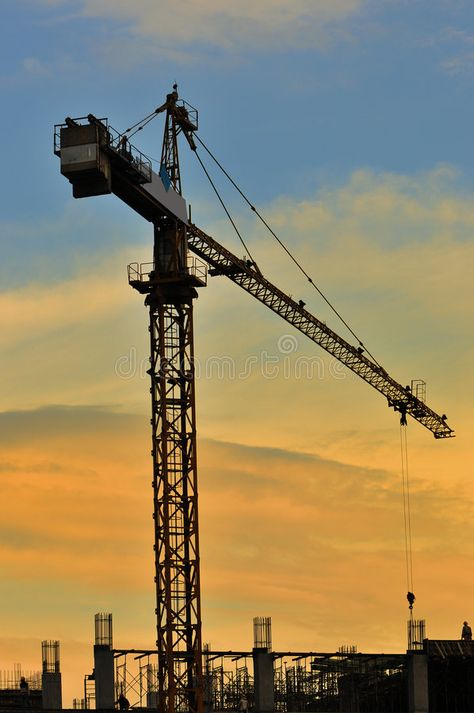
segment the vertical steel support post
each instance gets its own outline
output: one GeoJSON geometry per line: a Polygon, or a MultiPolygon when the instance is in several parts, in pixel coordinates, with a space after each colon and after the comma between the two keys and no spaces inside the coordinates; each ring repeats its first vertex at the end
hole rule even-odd
{"type": "MultiPolygon", "coordinates": [[[[190,272],[187,263],[187,226],[181,221],[164,213],[154,221],[154,254],[153,269],[143,283],[142,278],[133,286],[145,295],[150,317],[150,368],[152,404],[152,442],[155,539],[154,537],[158,663],[158,708],[161,713],[203,713],[203,694],[197,472],[196,466],[195,383],[193,331],[193,301],[197,296],[196,288],[206,284],[190,272]]],[[[167,95],[167,109],[161,158],[160,175],[166,189],[181,195],[181,184],[177,137],[182,128],[176,114],[178,94],[174,85],[174,91],[167,95]]],[[[185,115],[181,109],[181,121],[185,115]]]]}
{"type": "Polygon", "coordinates": [[[202,669],[197,477],[196,464],[195,391],[193,353],[193,290],[183,285],[150,293],[147,299],[150,311],[150,333],[153,459],[153,473],[157,615],[157,628],[159,707],[161,713],[180,711],[201,713],[203,704],[202,693],[202,669]]]}
{"type": "Polygon", "coordinates": [[[178,97],[177,92],[174,92],[166,97],[169,104],[167,112],[162,152],[160,169],[164,168],[175,191],[181,195],[181,183],[177,136],[180,130],[175,118],[174,109],[178,97]]]}

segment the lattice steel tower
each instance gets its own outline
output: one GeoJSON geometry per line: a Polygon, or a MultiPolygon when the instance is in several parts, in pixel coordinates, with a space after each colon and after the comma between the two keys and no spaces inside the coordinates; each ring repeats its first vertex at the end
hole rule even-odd
{"type": "MultiPolygon", "coordinates": [[[[156,581],[159,696],[159,710],[163,713],[186,711],[201,713],[203,704],[202,689],[202,659],[197,475],[196,463],[195,386],[193,332],[193,301],[197,296],[196,288],[205,284],[203,277],[196,274],[195,258],[188,258],[186,224],[174,216],[164,214],[154,221],[154,259],[152,268],[131,281],[132,286],[146,296],[145,303],[149,309],[151,395],[152,399],[152,438],[156,581]]],[[[167,96],[165,125],[160,175],[163,181],[181,195],[177,135],[182,131],[192,143],[191,131],[197,127],[190,121],[186,106],[177,104],[177,90],[167,96]]]]}

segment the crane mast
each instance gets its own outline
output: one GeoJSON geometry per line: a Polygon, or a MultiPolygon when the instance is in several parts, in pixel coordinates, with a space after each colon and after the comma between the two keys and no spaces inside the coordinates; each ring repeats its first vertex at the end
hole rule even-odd
{"type": "MultiPolygon", "coordinates": [[[[155,572],[157,629],[159,709],[162,713],[187,710],[193,713],[201,713],[203,707],[202,692],[202,658],[197,474],[193,316],[193,301],[198,296],[195,288],[203,285],[188,264],[185,224],[176,217],[162,214],[154,222],[154,262],[146,273],[137,274],[131,285],[146,297],[145,303],[149,310],[151,400],[152,404],[152,434],[155,572]]],[[[175,112],[177,93],[168,94],[160,176],[181,196],[181,188],[177,142],[179,119],[175,112]]]]}
{"type": "Polygon", "coordinates": [[[61,158],[61,171],[72,183],[74,197],[78,198],[113,193],[153,224],[154,232],[153,262],[141,267],[129,265],[129,284],[144,296],[149,313],[151,414],[153,471],[153,502],[158,671],[158,706],[161,713],[180,711],[202,713],[203,708],[200,573],[198,514],[193,316],[193,303],[199,287],[206,286],[206,267],[197,258],[188,256],[186,203],[182,197],[177,138],[181,132],[193,148],[192,132],[197,129],[197,111],[180,101],[175,87],[155,113],[166,112],[161,164],[159,174],[153,173],[150,160],[130,143],[127,135],[116,132],[107,122],[92,115],[78,119],[67,118],[64,124],[55,127],[55,153],[61,158]]]}

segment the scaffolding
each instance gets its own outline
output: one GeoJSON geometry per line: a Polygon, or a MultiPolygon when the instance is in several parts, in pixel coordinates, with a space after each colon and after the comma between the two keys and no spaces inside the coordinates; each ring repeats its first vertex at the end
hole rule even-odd
{"type": "MultiPolygon", "coordinates": [[[[406,655],[361,654],[354,645],[341,647],[336,653],[285,653],[273,652],[275,710],[284,713],[313,712],[376,713],[400,713],[407,710],[407,696],[406,655]]],[[[226,652],[212,651],[207,647],[203,654],[204,687],[206,701],[210,709],[222,711],[242,711],[242,699],[246,700],[247,709],[252,710],[255,701],[253,658],[252,652],[226,652]]]]}
{"type": "MultiPolygon", "coordinates": [[[[332,653],[300,652],[273,652],[275,710],[284,713],[314,712],[339,713],[401,713],[406,711],[408,703],[407,658],[406,654],[366,654],[357,652],[357,646],[347,645],[332,653]]],[[[231,711],[254,710],[255,703],[254,651],[212,651],[208,644],[204,647],[202,659],[204,700],[207,710],[231,711]]],[[[114,650],[116,661],[116,696],[123,692],[130,701],[131,707],[156,708],[158,689],[157,650],[114,650]]]]}
{"type": "Polygon", "coordinates": [[[128,699],[131,707],[157,709],[158,703],[159,680],[158,661],[157,651],[121,650],[115,650],[115,696],[116,700],[122,693],[128,699]]]}
{"type": "Polygon", "coordinates": [[[28,684],[29,691],[34,690],[40,691],[42,687],[42,675],[40,671],[27,671],[22,669],[21,664],[14,664],[13,670],[6,670],[0,671],[0,690],[10,690],[19,689],[21,679],[24,678],[28,684]]]}
{"type": "Polygon", "coordinates": [[[226,711],[241,711],[246,705],[250,710],[253,706],[254,692],[253,662],[251,653],[236,656],[234,653],[222,654],[206,651],[204,655],[204,689],[208,706],[215,710],[226,711]]]}
{"type": "Polygon", "coordinates": [[[285,689],[278,691],[278,709],[286,711],[324,711],[328,713],[342,710],[346,713],[381,713],[406,711],[407,702],[406,657],[399,655],[379,655],[359,654],[353,651],[346,652],[341,650],[334,654],[302,655],[287,663],[283,661],[280,666],[284,671],[284,677],[280,674],[279,679],[284,682],[285,689]]]}
{"type": "Polygon", "coordinates": [[[21,664],[14,664],[13,670],[5,671],[0,671],[0,709],[34,708],[38,709],[42,707],[42,674],[38,671],[27,671],[22,669],[21,664]]]}
{"type": "Polygon", "coordinates": [[[90,710],[95,708],[95,683],[94,674],[84,675],[84,709],[90,710]]]}

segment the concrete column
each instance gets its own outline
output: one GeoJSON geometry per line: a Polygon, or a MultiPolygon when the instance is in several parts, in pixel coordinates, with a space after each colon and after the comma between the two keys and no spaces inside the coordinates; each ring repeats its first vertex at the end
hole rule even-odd
{"type": "Polygon", "coordinates": [[[428,670],[428,662],[426,654],[414,652],[408,655],[408,713],[429,713],[429,708],[428,670]]]}
{"type": "Polygon", "coordinates": [[[58,710],[62,709],[62,691],[61,672],[43,672],[42,677],[42,705],[43,709],[54,710],[58,710]]]}
{"type": "Polygon", "coordinates": [[[60,644],[59,640],[45,640],[41,642],[42,652],[42,705],[43,709],[54,710],[62,710],[62,691],[60,667],[60,644]]]}
{"type": "Polygon", "coordinates": [[[255,709],[256,713],[273,713],[274,709],[274,662],[272,653],[265,648],[263,649],[253,648],[254,677],[255,697],[255,709]]]}
{"type": "Polygon", "coordinates": [[[114,709],[115,705],[114,666],[114,653],[110,646],[106,645],[94,645],[95,692],[97,709],[114,709]]]}

